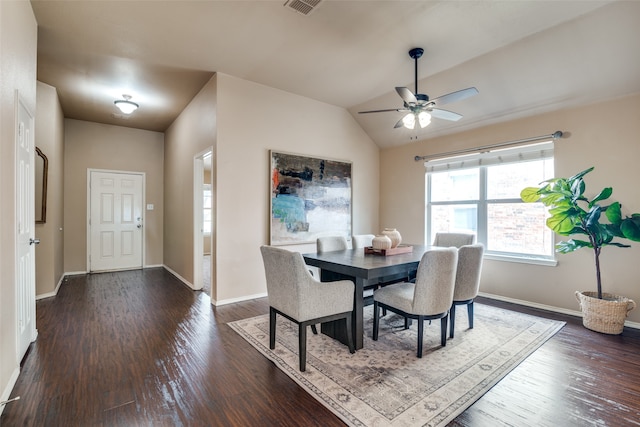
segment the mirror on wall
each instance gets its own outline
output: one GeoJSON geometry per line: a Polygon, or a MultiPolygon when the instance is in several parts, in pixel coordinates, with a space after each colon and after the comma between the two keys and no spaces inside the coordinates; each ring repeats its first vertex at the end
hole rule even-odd
{"type": "Polygon", "coordinates": [[[47,158],[38,147],[36,147],[35,166],[35,220],[36,224],[44,224],[46,220],[47,183],[48,165],[48,160],[47,158]]]}

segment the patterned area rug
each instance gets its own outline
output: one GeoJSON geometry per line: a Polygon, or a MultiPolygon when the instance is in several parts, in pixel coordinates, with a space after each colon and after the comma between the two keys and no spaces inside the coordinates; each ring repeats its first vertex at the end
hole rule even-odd
{"type": "Polygon", "coordinates": [[[564,323],[493,307],[476,303],[474,329],[468,329],[466,309],[461,306],[456,315],[456,331],[454,339],[448,339],[446,347],[440,347],[440,320],[425,324],[423,359],[416,358],[416,321],[409,330],[403,330],[403,318],[390,313],[381,319],[378,341],[372,341],[372,305],[364,310],[365,324],[364,348],[352,355],[344,345],[322,334],[314,335],[308,330],[306,373],[298,370],[297,326],[278,315],[277,341],[275,350],[269,350],[268,314],[228,324],[237,332],[289,376],[350,426],[443,426],[470,406],[515,367],[563,327],[564,323]]]}

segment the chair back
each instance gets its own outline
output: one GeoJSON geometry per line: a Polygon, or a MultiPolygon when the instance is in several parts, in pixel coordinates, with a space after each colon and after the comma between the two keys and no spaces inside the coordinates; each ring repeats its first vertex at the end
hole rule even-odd
{"type": "Polygon", "coordinates": [[[453,301],[464,301],[473,299],[478,295],[483,259],[484,247],[482,244],[462,245],[458,250],[458,260],[453,301]]]}
{"type": "Polygon", "coordinates": [[[317,238],[317,252],[319,253],[323,252],[340,251],[348,249],[348,244],[346,238],[343,236],[325,236],[317,238]]]}
{"type": "Polygon", "coordinates": [[[432,315],[447,312],[452,305],[454,292],[456,269],[458,258],[458,251],[455,247],[432,249],[424,253],[419,264],[416,277],[415,288],[412,306],[412,314],[432,315]]]}
{"type": "Polygon", "coordinates": [[[354,249],[358,249],[372,246],[372,241],[375,236],[376,235],[370,234],[364,234],[362,235],[353,235],[352,238],[352,248],[354,249]]]}
{"type": "Polygon", "coordinates": [[[300,303],[304,290],[303,288],[310,278],[310,274],[307,269],[304,259],[300,253],[286,250],[269,246],[261,246],[260,248],[262,255],[265,271],[269,304],[276,309],[296,319],[299,318],[300,303]]]}
{"type": "Polygon", "coordinates": [[[458,248],[465,245],[470,245],[475,243],[475,234],[469,233],[448,233],[438,232],[435,236],[433,244],[434,246],[447,247],[454,247],[458,248]]]}

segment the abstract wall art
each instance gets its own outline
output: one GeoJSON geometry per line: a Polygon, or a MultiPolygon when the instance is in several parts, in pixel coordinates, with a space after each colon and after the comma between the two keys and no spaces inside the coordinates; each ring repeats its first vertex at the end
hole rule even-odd
{"type": "Polygon", "coordinates": [[[342,235],[348,239],[351,234],[352,208],[351,163],[342,161],[271,151],[271,178],[270,241],[271,245],[281,245],[314,243],[318,237],[329,235],[342,235]]]}

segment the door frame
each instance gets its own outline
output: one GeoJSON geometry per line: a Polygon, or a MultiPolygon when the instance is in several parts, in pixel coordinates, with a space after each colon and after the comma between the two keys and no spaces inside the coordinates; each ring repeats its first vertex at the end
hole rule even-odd
{"type": "MultiPolygon", "coordinates": [[[[203,222],[203,200],[204,182],[203,178],[204,174],[204,158],[209,155],[213,160],[213,149],[210,147],[194,155],[194,183],[193,187],[194,191],[193,206],[193,264],[194,268],[193,281],[193,290],[202,290],[203,286],[203,260],[204,256],[203,245],[204,233],[202,228],[203,222]]],[[[213,244],[213,230],[212,230],[210,242],[210,252],[213,256],[212,248],[213,244]]],[[[210,262],[214,262],[211,257],[210,262]]],[[[213,272],[210,267],[211,275],[213,272]]]]}
{"type": "Polygon", "coordinates": [[[91,214],[91,172],[139,175],[142,177],[142,193],[141,200],[142,204],[141,209],[142,220],[141,251],[141,266],[144,270],[146,266],[145,259],[146,261],[146,211],[145,207],[146,195],[146,173],[138,171],[130,171],[107,169],[87,168],[87,177],[86,184],[87,188],[86,213],[86,268],[88,273],[91,273],[91,265],[90,261],[91,249],[91,226],[90,222],[91,214]]]}

